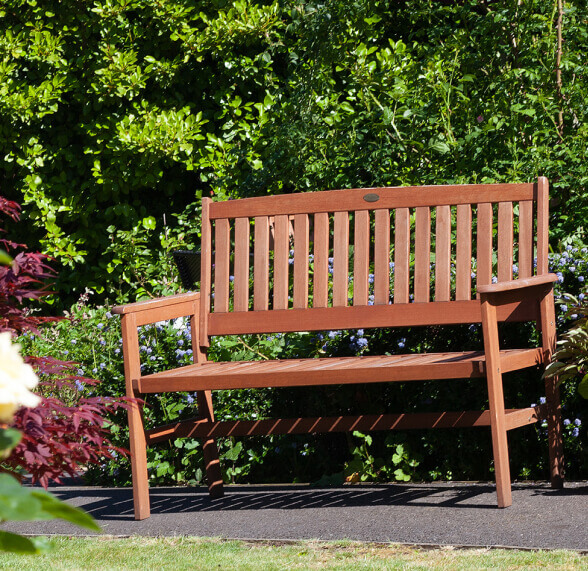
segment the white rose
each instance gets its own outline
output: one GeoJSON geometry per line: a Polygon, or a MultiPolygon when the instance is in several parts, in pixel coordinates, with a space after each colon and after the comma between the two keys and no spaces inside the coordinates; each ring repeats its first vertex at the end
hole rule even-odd
{"type": "Polygon", "coordinates": [[[40,403],[41,399],[30,391],[38,384],[38,379],[31,366],[25,363],[19,352],[21,346],[12,343],[11,333],[3,331],[0,335],[0,422],[10,422],[17,409],[22,406],[29,407],[35,407],[40,403]]]}

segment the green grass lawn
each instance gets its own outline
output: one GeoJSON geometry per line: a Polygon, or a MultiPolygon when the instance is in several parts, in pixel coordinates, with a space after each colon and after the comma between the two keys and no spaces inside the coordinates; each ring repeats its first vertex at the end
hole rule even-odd
{"type": "Polygon", "coordinates": [[[142,537],[120,538],[105,537],[93,538],[69,538],[61,537],[52,540],[55,549],[47,555],[24,555],[0,554],[0,569],[53,570],[111,570],[134,569],[140,570],[161,569],[179,570],[188,569],[272,570],[293,569],[445,569],[449,570],[494,569],[586,569],[588,565],[587,557],[571,551],[526,551],[491,549],[421,549],[416,547],[349,542],[319,542],[310,541],[286,543],[231,541],[185,537],[171,538],[146,538],[142,537]]]}

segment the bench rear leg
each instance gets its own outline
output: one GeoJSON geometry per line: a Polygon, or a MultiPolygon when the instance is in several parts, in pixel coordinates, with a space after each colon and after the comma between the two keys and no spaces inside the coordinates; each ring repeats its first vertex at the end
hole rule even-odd
{"type": "MultiPolygon", "coordinates": [[[[219,498],[224,495],[223,482],[218,449],[215,439],[211,438],[203,441],[203,449],[206,475],[209,491],[210,498],[219,498]]],[[[206,418],[212,422],[214,419],[211,391],[198,391],[197,396],[199,414],[202,418],[206,418]]]]}
{"type": "MultiPolygon", "coordinates": [[[[557,378],[552,377],[545,380],[545,388],[547,407],[548,435],[550,468],[550,480],[552,488],[559,489],[563,487],[564,477],[563,442],[559,388],[557,382],[557,378]]],[[[541,300],[541,316],[542,346],[546,355],[550,357],[555,348],[555,311],[552,291],[541,300]]]]}
{"type": "Polygon", "coordinates": [[[545,381],[547,409],[548,435],[550,470],[550,479],[551,487],[557,489],[563,488],[564,478],[563,443],[559,389],[556,378],[550,378],[545,381]]]}

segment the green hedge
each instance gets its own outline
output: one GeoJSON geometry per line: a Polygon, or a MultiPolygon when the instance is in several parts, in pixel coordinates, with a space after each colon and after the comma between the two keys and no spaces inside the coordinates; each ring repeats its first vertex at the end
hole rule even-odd
{"type": "Polygon", "coordinates": [[[80,0],[4,0],[0,10],[0,193],[24,204],[26,223],[17,229],[33,248],[35,240],[61,264],[58,289],[71,300],[88,285],[107,297],[123,300],[162,291],[171,270],[161,255],[171,248],[196,245],[198,238],[198,198],[207,194],[218,198],[368,185],[531,180],[543,174],[552,181],[552,243],[580,238],[588,212],[585,189],[587,174],[585,54],[588,50],[588,27],[584,1],[567,0],[563,3],[562,48],[558,49],[557,2],[436,2],[421,0],[230,1],[80,0]]]}

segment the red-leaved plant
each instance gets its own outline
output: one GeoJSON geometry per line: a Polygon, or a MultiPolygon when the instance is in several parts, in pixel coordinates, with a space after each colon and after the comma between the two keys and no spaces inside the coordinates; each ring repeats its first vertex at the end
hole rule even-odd
{"type": "MultiPolygon", "coordinates": [[[[75,363],[46,356],[29,356],[25,360],[32,365],[40,379],[39,387],[42,403],[34,409],[22,408],[15,416],[13,426],[22,432],[22,440],[9,457],[2,462],[2,468],[19,473],[30,473],[33,483],[38,482],[46,488],[50,480],[59,483],[64,475],[75,477],[85,465],[101,463],[118,455],[126,456],[127,452],[111,444],[105,418],[110,413],[127,406],[125,398],[95,397],[80,396],[73,405],[65,404],[59,395],[76,395],[84,385],[93,385],[99,381],[76,375],[77,368],[75,363]]],[[[0,237],[0,249],[9,253],[13,260],[9,266],[0,265],[0,332],[9,331],[15,336],[26,334],[41,334],[40,328],[45,324],[61,318],[36,316],[24,304],[30,301],[36,301],[50,293],[46,282],[56,274],[47,263],[47,256],[27,251],[27,246],[0,237]]],[[[18,222],[20,211],[19,205],[0,196],[0,212],[18,222]]]]}

